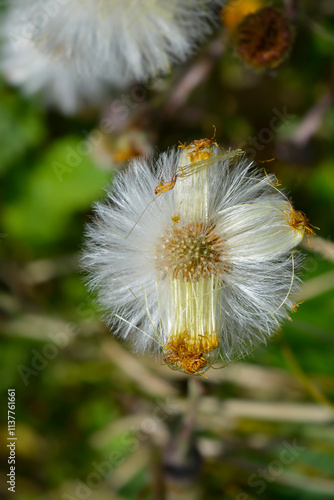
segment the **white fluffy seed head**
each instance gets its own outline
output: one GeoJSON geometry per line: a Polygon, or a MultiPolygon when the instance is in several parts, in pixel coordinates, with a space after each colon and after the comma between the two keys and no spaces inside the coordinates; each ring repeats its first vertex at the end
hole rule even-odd
{"type": "MultiPolygon", "coordinates": [[[[44,50],[44,44],[35,43],[33,39],[34,27],[25,12],[25,8],[20,9],[13,3],[1,23],[3,42],[1,49],[0,68],[5,78],[10,84],[21,87],[24,94],[29,95],[40,94],[45,104],[56,107],[66,114],[72,114],[85,107],[102,103],[107,98],[107,83],[104,78],[85,77],[74,64],[67,63],[62,57],[61,49],[56,53],[49,52],[44,50]]],[[[26,4],[26,11],[30,5],[26,4]]]]}
{"type": "Polygon", "coordinates": [[[291,298],[298,287],[295,272],[300,258],[294,250],[309,227],[300,218],[285,195],[277,188],[274,177],[254,168],[245,156],[240,156],[240,152],[224,152],[208,139],[194,142],[189,146],[162,154],[154,165],[139,159],[132,161],[128,169],[117,177],[109,191],[107,201],[95,205],[95,220],[87,228],[87,243],[83,263],[90,276],[89,287],[96,291],[108,323],[114,325],[120,336],[130,339],[137,351],[160,351],[167,365],[190,374],[202,373],[219,357],[226,363],[249,352],[256,344],[263,342],[275,332],[293,306],[291,298]]]}
{"type": "Polygon", "coordinates": [[[13,0],[10,7],[10,15],[5,24],[11,24],[5,30],[5,34],[10,43],[18,50],[22,42],[29,40],[37,52],[56,61],[70,71],[75,72],[84,79],[101,79],[117,85],[123,85],[135,80],[142,80],[168,72],[172,64],[183,61],[193,52],[195,47],[209,34],[215,21],[216,9],[224,0],[49,0],[13,0]]]}

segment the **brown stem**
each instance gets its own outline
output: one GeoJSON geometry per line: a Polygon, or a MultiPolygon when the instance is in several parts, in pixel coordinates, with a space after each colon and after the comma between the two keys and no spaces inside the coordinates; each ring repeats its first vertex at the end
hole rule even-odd
{"type": "Polygon", "coordinates": [[[199,380],[194,377],[190,377],[188,383],[188,408],[180,432],[172,438],[165,450],[164,463],[166,491],[166,500],[199,500],[199,486],[198,482],[201,465],[202,460],[196,445],[194,434],[194,430],[198,405],[202,389],[199,380]]]}
{"type": "Polygon", "coordinates": [[[329,108],[332,103],[333,99],[333,94],[332,89],[324,94],[321,98],[308,112],[294,133],[291,140],[296,146],[301,147],[305,146],[308,142],[314,135],[317,131],[322,121],[325,114],[329,108]]]}
{"type": "Polygon", "coordinates": [[[209,76],[217,60],[219,60],[224,50],[221,33],[217,38],[212,41],[207,50],[204,57],[196,62],[191,66],[186,71],[176,84],[168,101],[165,107],[164,115],[169,118],[173,116],[182,106],[186,101],[193,90],[205,79],[209,76]]]}

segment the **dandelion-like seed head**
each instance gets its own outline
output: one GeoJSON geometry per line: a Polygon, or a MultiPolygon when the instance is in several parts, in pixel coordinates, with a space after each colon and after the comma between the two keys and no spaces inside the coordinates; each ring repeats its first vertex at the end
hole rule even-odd
{"type": "Polygon", "coordinates": [[[144,160],[133,159],[128,170],[116,177],[107,202],[95,204],[96,221],[88,226],[84,264],[90,275],[89,287],[97,291],[100,304],[106,312],[106,318],[123,338],[130,339],[137,351],[157,351],[169,367],[193,375],[201,375],[219,359],[225,364],[248,353],[253,346],[266,341],[295,308],[293,295],[298,287],[296,272],[300,258],[293,249],[312,230],[304,214],[297,212],[284,194],[280,191],[275,177],[254,168],[240,150],[228,151],[221,149],[213,139],[203,139],[162,154],[153,167],[144,160]]]}
{"type": "MultiPolygon", "coordinates": [[[[29,41],[29,48],[25,47],[31,63],[35,65],[35,59],[44,59],[46,66],[64,68],[63,72],[66,78],[66,70],[77,83],[80,88],[87,89],[100,81],[123,87],[135,80],[141,81],[170,72],[172,65],[184,61],[209,34],[217,20],[216,9],[224,0],[124,0],[120,1],[112,0],[14,0],[9,7],[4,36],[7,47],[6,66],[10,72],[13,66],[18,67],[22,75],[22,84],[33,78],[33,71],[29,72],[18,54],[25,41],[29,41]],[[10,49],[14,38],[16,45],[15,50],[10,49]]],[[[39,77],[40,87],[51,87],[52,79],[44,68],[45,82],[39,77]]]]}
{"type": "Polygon", "coordinates": [[[234,41],[239,55],[245,62],[256,68],[275,68],[284,60],[291,46],[292,40],[292,33],[288,18],[280,11],[272,7],[265,7],[245,17],[243,21],[239,24],[234,34],[234,41]]]}
{"type": "MultiPolygon", "coordinates": [[[[58,2],[51,0],[46,0],[42,2],[14,0],[7,8],[1,21],[2,35],[2,41],[0,57],[0,69],[5,79],[12,85],[21,87],[24,94],[29,95],[37,93],[48,106],[56,107],[66,114],[71,114],[88,107],[100,105],[108,96],[108,86],[104,75],[84,77],[83,73],[78,68],[73,54],[68,58],[68,48],[63,40],[60,44],[50,44],[52,37],[48,32],[48,27],[57,17],[65,6],[59,7],[53,11],[58,2]],[[50,12],[47,7],[48,2],[54,15],[47,16],[45,12],[50,12]]],[[[66,20],[66,25],[71,26],[69,15],[66,20]]]]}

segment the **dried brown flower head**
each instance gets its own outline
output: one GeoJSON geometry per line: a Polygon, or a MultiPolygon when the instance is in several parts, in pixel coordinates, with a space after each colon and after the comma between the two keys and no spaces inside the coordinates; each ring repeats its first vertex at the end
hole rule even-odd
{"type": "Polygon", "coordinates": [[[291,46],[292,40],[292,32],[288,18],[280,11],[272,7],[266,7],[251,14],[249,14],[237,28],[235,32],[234,39],[238,53],[244,61],[256,68],[276,68],[284,59],[291,46]]]}

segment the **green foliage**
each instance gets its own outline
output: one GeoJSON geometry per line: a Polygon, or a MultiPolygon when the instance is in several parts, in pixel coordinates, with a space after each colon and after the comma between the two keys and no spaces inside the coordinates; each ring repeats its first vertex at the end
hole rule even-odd
{"type": "Polygon", "coordinates": [[[44,113],[36,108],[34,101],[27,101],[23,99],[15,92],[7,87],[0,80],[0,142],[1,146],[0,153],[0,178],[10,168],[16,165],[28,151],[39,146],[45,138],[46,132],[45,123],[43,117],[44,113]]]}
{"type": "Polygon", "coordinates": [[[29,165],[28,170],[18,182],[19,195],[9,201],[3,212],[3,222],[4,232],[11,232],[11,237],[17,240],[17,244],[23,241],[31,245],[51,245],[63,240],[73,232],[77,233],[76,226],[79,214],[88,210],[92,202],[103,194],[102,188],[110,177],[110,173],[99,169],[87,155],[79,155],[78,146],[84,141],[79,137],[72,137],[68,136],[53,142],[45,153],[38,159],[36,164],[29,165]]]}

